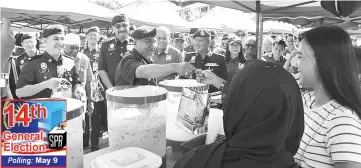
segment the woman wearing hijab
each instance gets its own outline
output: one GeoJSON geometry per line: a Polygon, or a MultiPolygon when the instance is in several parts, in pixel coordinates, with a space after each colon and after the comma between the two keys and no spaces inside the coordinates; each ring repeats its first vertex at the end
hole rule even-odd
{"type": "MultiPolygon", "coordinates": [[[[283,67],[273,63],[256,60],[252,60],[246,64],[244,68],[240,71],[228,85],[228,93],[225,97],[224,115],[223,120],[226,139],[215,143],[198,147],[192,150],[175,163],[174,168],[299,168],[293,157],[298,149],[303,132],[304,127],[302,98],[296,80],[283,67]]],[[[224,81],[209,71],[196,71],[201,82],[214,85],[218,89],[224,81]]]]}
{"type": "Polygon", "coordinates": [[[298,51],[298,68],[301,74],[299,84],[311,88],[315,91],[303,95],[304,100],[305,118],[305,128],[299,150],[295,156],[296,162],[303,167],[332,168],[361,168],[361,92],[357,76],[358,75],[356,65],[355,54],[350,37],[347,32],[340,28],[335,26],[322,26],[307,31],[303,34],[298,51]]]}

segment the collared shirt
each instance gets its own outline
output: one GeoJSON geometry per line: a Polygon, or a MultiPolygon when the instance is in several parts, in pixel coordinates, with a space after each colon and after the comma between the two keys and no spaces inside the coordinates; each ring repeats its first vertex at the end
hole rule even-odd
{"type": "Polygon", "coordinates": [[[314,92],[303,93],[304,113],[304,120],[305,124],[304,131],[297,154],[294,157],[296,162],[302,167],[330,168],[334,168],[336,162],[352,162],[361,163],[361,120],[354,111],[347,107],[343,106],[334,100],[331,101],[319,107],[311,108],[312,105],[315,101],[314,92]]]}
{"type": "Polygon", "coordinates": [[[136,49],[133,49],[133,50],[126,54],[124,58],[119,64],[116,70],[115,82],[115,86],[126,85],[155,85],[156,83],[155,79],[136,78],[136,71],[139,66],[144,65],[151,64],[152,62],[143,57],[136,49]]]}
{"type": "Polygon", "coordinates": [[[81,50],[82,53],[86,55],[89,59],[92,71],[94,72],[98,71],[98,66],[100,51],[100,49],[96,48],[91,51],[90,51],[89,47],[85,46],[83,50],[81,50]]]}
{"type": "MultiPolygon", "coordinates": [[[[165,64],[174,63],[178,63],[182,62],[182,56],[180,51],[174,47],[168,46],[164,51],[160,53],[156,50],[152,58],[152,63],[155,64],[165,64]]],[[[165,77],[160,78],[159,77],[157,81],[159,82],[165,80],[175,79],[175,78],[177,75],[177,73],[173,73],[165,77]]]]}
{"type": "MultiPolygon", "coordinates": [[[[227,72],[226,63],[224,57],[218,54],[217,54],[210,52],[206,55],[205,59],[203,60],[201,55],[199,53],[195,52],[193,53],[188,53],[185,58],[185,62],[190,62],[195,68],[204,70],[209,69],[218,76],[227,81],[227,72]]],[[[209,91],[210,93],[218,91],[214,86],[210,86],[209,91]]],[[[196,79],[196,77],[194,73],[192,76],[193,79],[196,79]]]]}
{"type": "Polygon", "coordinates": [[[184,50],[187,54],[188,53],[196,52],[196,51],[193,46],[192,44],[184,48],[184,50]]]}
{"type": "MultiPolygon", "coordinates": [[[[26,53],[25,51],[24,53],[17,57],[16,60],[16,67],[18,74],[19,74],[21,70],[26,63],[32,59],[32,57],[29,57],[26,53]]],[[[39,52],[41,51],[36,50],[35,54],[34,56],[42,54],[39,52]]]]}
{"type": "Polygon", "coordinates": [[[109,79],[112,85],[116,84],[115,83],[115,75],[116,69],[119,63],[124,57],[125,53],[127,52],[130,47],[127,40],[126,40],[122,42],[118,40],[120,39],[115,38],[113,39],[103,43],[100,52],[98,65],[98,69],[107,72],[109,79]]]}
{"type": "Polygon", "coordinates": [[[232,59],[227,62],[226,61],[227,71],[227,76],[230,82],[233,79],[234,75],[238,72],[244,67],[245,63],[241,63],[239,59],[237,58],[233,58],[235,59],[232,59]]]}
{"type": "Polygon", "coordinates": [[[271,62],[276,63],[282,66],[284,65],[287,60],[284,56],[279,56],[281,57],[277,60],[278,61],[274,60],[273,55],[272,53],[268,54],[262,56],[262,60],[263,60],[267,62],[271,62]]]}
{"type": "MultiPolygon", "coordinates": [[[[52,78],[64,78],[74,86],[74,85],[78,84],[82,84],[80,80],[75,67],[74,59],[64,55],[60,55],[57,61],[51,56],[46,52],[41,55],[36,56],[24,66],[19,76],[17,84],[17,89],[22,88],[27,85],[34,85],[43,82],[52,78]]],[[[52,93],[52,89],[45,89],[32,96],[28,97],[23,97],[27,99],[40,98],[50,98],[52,93]]]]}

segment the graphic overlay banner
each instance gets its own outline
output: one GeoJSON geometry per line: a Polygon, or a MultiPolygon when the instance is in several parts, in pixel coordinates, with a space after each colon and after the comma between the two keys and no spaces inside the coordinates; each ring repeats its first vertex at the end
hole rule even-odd
{"type": "Polygon", "coordinates": [[[66,168],[66,100],[1,100],[1,141],[1,167],[5,168],[8,167],[42,167],[44,168],[49,167],[66,168]]]}

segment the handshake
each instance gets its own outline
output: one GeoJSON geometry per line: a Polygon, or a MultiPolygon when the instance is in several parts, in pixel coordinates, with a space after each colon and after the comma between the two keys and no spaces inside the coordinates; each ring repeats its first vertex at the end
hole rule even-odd
{"type": "Polygon", "coordinates": [[[187,62],[183,62],[185,63],[178,63],[177,65],[176,72],[181,76],[188,77],[186,78],[191,78],[194,73],[195,73],[197,82],[203,83],[204,84],[213,85],[218,88],[217,86],[221,84],[224,80],[216,75],[210,70],[203,70],[197,69],[191,64],[187,62]]]}

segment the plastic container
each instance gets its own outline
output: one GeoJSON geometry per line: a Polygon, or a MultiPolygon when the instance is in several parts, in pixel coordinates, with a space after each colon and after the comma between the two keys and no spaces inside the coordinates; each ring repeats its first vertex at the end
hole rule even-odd
{"type": "Polygon", "coordinates": [[[139,148],[132,147],[128,147],[123,149],[112,152],[98,157],[91,162],[91,168],[158,168],[162,165],[162,161],[161,157],[149,151],[139,148]]]}
{"type": "Polygon", "coordinates": [[[67,98],[67,116],[66,114],[67,122],[67,167],[76,168],[83,168],[83,134],[82,121],[83,123],[82,117],[81,117],[84,111],[83,107],[83,103],[81,101],[71,98],[67,98]]]}
{"type": "Polygon", "coordinates": [[[138,147],[152,152],[165,159],[166,149],[166,136],[165,132],[166,122],[166,108],[167,90],[163,88],[154,86],[121,86],[117,87],[111,88],[106,91],[107,102],[108,120],[109,146],[112,152],[114,151],[128,147],[138,147]]]}
{"type": "Polygon", "coordinates": [[[208,93],[209,86],[204,84],[198,83],[196,80],[192,79],[178,79],[176,80],[166,80],[159,83],[159,86],[166,88],[168,90],[167,111],[167,119],[166,138],[169,140],[176,141],[180,141],[182,142],[187,141],[200,135],[198,135],[186,132],[183,129],[176,125],[176,121],[177,115],[179,108],[183,88],[191,88],[195,90],[199,91],[203,93],[208,93]]]}

